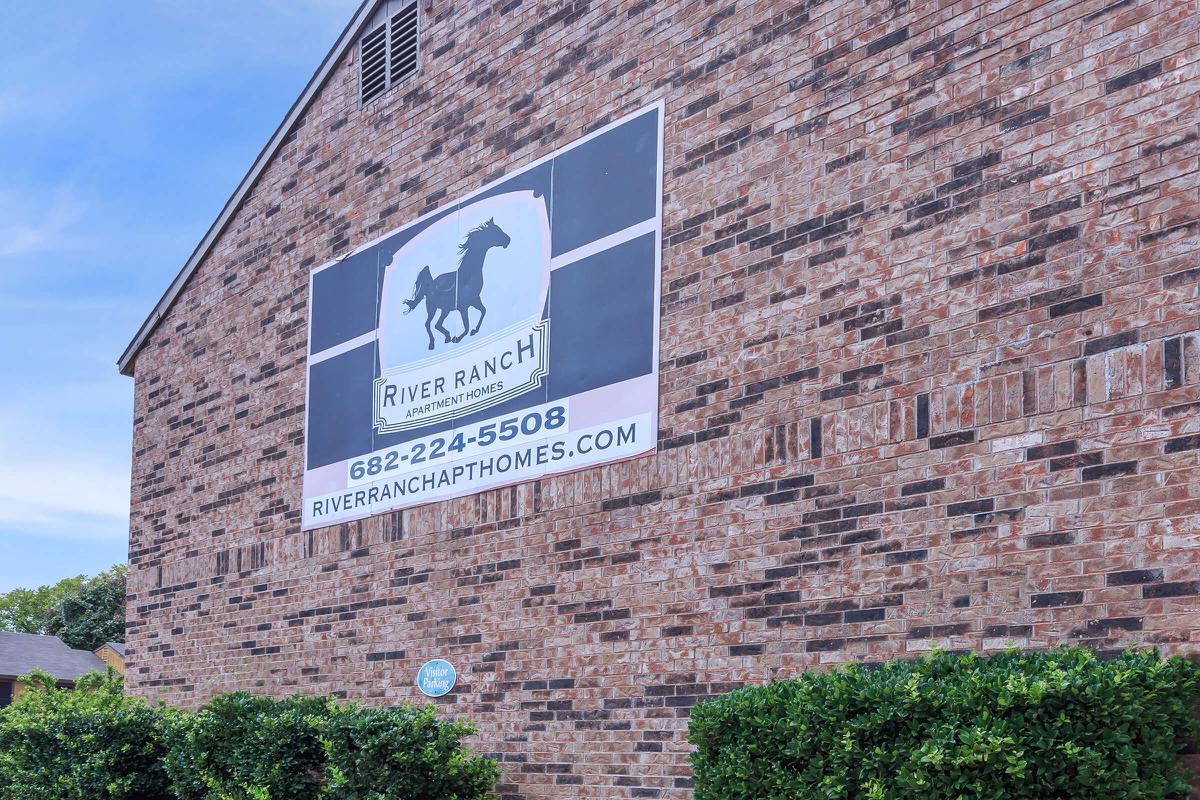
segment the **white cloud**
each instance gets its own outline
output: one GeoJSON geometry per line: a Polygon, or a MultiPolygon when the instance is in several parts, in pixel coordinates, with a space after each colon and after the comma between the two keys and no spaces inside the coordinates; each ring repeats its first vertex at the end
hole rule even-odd
{"type": "MultiPolygon", "coordinates": [[[[193,41],[207,43],[226,60],[243,58],[240,54],[251,54],[255,62],[271,61],[289,63],[300,69],[316,69],[317,63],[297,58],[296,36],[306,36],[310,41],[317,39],[320,46],[330,47],[360,4],[360,0],[266,0],[251,4],[240,0],[213,0],[203,3],[158,0],[153,7],[162,18],[188,31],[193,41]],[[319,42],[322,33],[329,41],[319,42]]],[[[189,65],[192,69],[210,67],[214,61],[198,49],[189,65]]],[[[308,78],[298,74],[299,79],[308,78]]]]}
{"type": "Polygon", "coordinates": [[[37,198],[32,204],[29,198],[22,200],[9,194],[0,194],[0,258],[22,257],[57,250],[64,250],[78,244],[70,233],[72,227],[81,220],[87,208],[87,204],[71,185],[61,185],[44,198],[37,198]]]}
{"type": "Polygon", "coordinates": [[[127,533],[129,485],[127,479],[109,465],[71,457],[28,461],[18,458],[0,468],[0,526],[21,530],[30,535],[50,534],[85,539],[122,539],[127,533]]]}
{"type": "MultiPolygon", "coordinates": [[[[79,538],[121,538],[126,534],[130,491],[128,453],[112,446],[109,440],[90,433],[80,420],[62,420],[58,413],[65,407],[60,396],[67,388],[58,384],[48,394],[25,388],[38,401],[20,409],[0,407],[0,527],[23,529],[31,535],[51,533],[79,538]]],[[[79,384],[75,402],[86,409],[107,402],[103,395],[79,384]]]]}
{"type": "Polygon", "coordinates": [[[48,312],[57,314],[106,311],[122,307],[125,299],[113,296],[65,298],[57,294],[16,296],[0,295],[0,311],[25,311],[48,312]]]}

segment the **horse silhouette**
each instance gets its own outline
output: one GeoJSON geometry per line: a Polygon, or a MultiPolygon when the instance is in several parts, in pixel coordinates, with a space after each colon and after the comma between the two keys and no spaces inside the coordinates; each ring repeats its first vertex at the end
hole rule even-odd
{"type": "Polygon", "coordinates": [[[468,335],[474,336],[479,330],[487,311],[481,300],[484,260],[488,250],[496,246],[507,248],[512,239],[495,223],[493,218],[470,231],[459,247],[459,264],[456,270],[433,277],[428,264],[422,269],[416,280],[412,299],[404,301],[406,315],[424,300],[427,312],[425,326],[429,339],[428,349],[433,350],[436,345],[431,326],[444,335],[445,343],[458,342],[468,335]],[[448,313],[458,310],[464,330],[453,338],[443,325],[448,313]],[[474,328],[470,328],[468,312],[470,308],[477,308],[481,314],[474,328]],[[437,321],[433,321],[440,311],[437,321]]]}

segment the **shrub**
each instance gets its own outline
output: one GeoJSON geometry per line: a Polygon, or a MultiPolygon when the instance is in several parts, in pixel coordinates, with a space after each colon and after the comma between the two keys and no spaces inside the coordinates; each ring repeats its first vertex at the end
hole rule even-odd
{"type": "Polygon", "coordinates": [[[432,708],[370,709],[355,705],[338,705],[330,698],[292,698],[280,700],[237,693],[219,697],[195,715],[178,717],[166,766],[179,800],[479,800],[486,797],[500,776],[494,761],[475,756],[463,747],[460,739],[473,732],[467,725],[439,720],[432,708]]]}
{"type": "Polygon", "coordinates": [[[463,747],[461,739],[475,732],[469,726],[439,721],[432,708],[417,709],[409,707],[381,709],[367,709],[352,706],[335,708],[327,720],[322,735],[328,759],[329,797],[338,800],[475,800],[486,797],[499,778],[499,769],[494,761],[475,756],[463,747]]]}
{"type": "Polygon", "coordinates": [[[154,709],[139,701],[123,698],[121,677],[110,669],[106,674],[93,673],[80,679],[77,691],[57,688],[53,676],[36,672],[24,681],[28,689],[0,714],[0,799],[10,800],[165,800],[173,797],[161,762],[167,748],[163,722],[171,713],[154,709]]]}
{"type": "Polygon", "coordinates": [[[1136,798],[1143,800],[1188,796],[1188,785],[1177,760],[1184,740],[1197,735],[1195,709],[1200,698],[1200,667],[1182,659],[1162,660],[1155,652],[1130,652],[1108,662],[1081,648],[1031,653],[1010,652],[986,658],[938,653],[912,662],[891,662],[874,669],[858,665],[746,689],[697,705],[689,723],[697,800],[790,800],[860,798],[895,800],[1061,798],[1136,798]]]}
{"type": "Polygon", "coordinates": [[[203,709],[190,717],[181,718],[175,729],[166,765],[179,800],[310,800],[323,797],[325,751],[318,736],[320,720],[332,710],[328,698],[292,698],[281,700],[234,693],[215,698],[203,709]]]}
{"type": "Polygon", "coordinates": [[[467,725],[439,720],[432,707],[375,709],[338,704],[330,697],[274,699],[238,693],[218,697],[193,714],[123,698],[121,678],[112,671],[82,677],[76,690],[58,689],[52,676],[37,673],[27,681],[33,688],[0,713],[0,800],[483,800],[499,780],[496,762],[474,755],[461,742],[474,731],[467,725]]]}

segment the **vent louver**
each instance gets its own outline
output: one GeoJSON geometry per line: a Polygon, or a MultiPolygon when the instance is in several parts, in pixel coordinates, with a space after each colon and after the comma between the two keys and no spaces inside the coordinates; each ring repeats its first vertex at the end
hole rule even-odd
{"type": "Polygon", "coordinates": [[[360,41],[360,96],[362,104],[367,104],[414,74],[418,67],[419,37],[419,22],[418,3],[413,0],[402,2],[388,0],[382,4],[369,30],[360,41]]]}
{"type": "Polygon", "coordinates": [[[391,17],[390,26],[391,36],[389,66],[391,84],[397,84],[416,72],[417,66],[418,34],[418,8],[416,2],[391,17]]]}
{"type": "Polygon", "coordinates": [[[368,102],[386,90],[388,85],[387,66],[387,29],[382,27],[364,36],[361,43],[361,97],[364,104],[368,102]]]}

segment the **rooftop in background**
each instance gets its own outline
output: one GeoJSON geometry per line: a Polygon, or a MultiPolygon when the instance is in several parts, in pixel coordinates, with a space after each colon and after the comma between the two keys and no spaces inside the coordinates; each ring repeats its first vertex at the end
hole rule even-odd
{"type": "MultiPolygon", "coordinates": [[[[72,649],[57,637],[33,634],[0,632],[0,676],[15,677],[25,675],[37,668],[49,673],[61,681],[74,681],[87,672],[105,670],[105,664],[94,652],[72,649]]],[[[114,648],[120,647],[123,653],[124,645],[117,644],[114,648]]]]}

